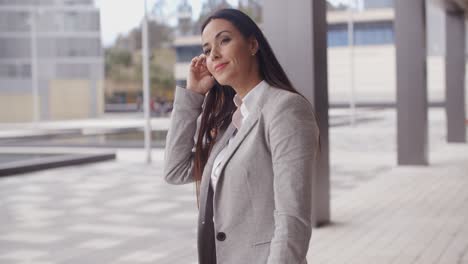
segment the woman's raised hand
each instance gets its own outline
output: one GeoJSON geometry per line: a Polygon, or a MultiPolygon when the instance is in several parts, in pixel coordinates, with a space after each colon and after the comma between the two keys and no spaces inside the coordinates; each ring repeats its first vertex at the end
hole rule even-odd
{"type": "Polygon", "coordinates": [[[194,57],[191,61],[189,72],[189,75],[187,81],[187,89],[191,90],[204,95],[213,87],[215,83],[214,79],[208,70],[206,64],[206,56],[202,53],[201,55],[194,57]]]}

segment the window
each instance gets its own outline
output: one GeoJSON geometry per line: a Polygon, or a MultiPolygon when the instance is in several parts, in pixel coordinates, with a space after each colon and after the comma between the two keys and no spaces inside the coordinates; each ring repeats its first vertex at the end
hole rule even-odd
{"type": "Polygon", "coordinates": [[[20,37],[12,38],[14,37],[10,37],[8,38],[0,38],[0,59],[23,58],[30,58],[31,54],[30,51],[31,49],[30,38],[20,37]]]}
{"type": "Polygon", "coordinates": [[[191,46],[182,46],[176,47],[176,61],[179,62],[189,62],[191,61],[193,57],[200,55],[202,53],[202,49],[200,45],[195,45],[191,46]]]}
{"type": "Polygon", "coordinates": [[[176,80],[176,86],[183,87],[185,88],[187,83],[187,81],[185,80],[176,80]]]}
{"type": "Polygon", "coordinates": [[[29,12],[23,11],[0,11],[0,32],[21,32],[30,31],[30,16],[29,12]]]}
{"type": "Polygon", "coordinates": [[[86,64],[57,64],[56,69],[57,77],[59,78],[74,79],[85,79],[89,78],[90,74],[90,65],[86,64]]]}
{"type": "Polygon", "coordinates": [[[50,5],[55,4],[55,0],[19,0],[21,1],[15,0],[0,0],[0,5],[5,6],[29,6],[46,5],[50,5]]]}
{"type": "Polygon", "coordinates": [[[364,0],[364,7],[365,9],[380,8],[393,8],[394,6],[394,0],[364,0]]]}
{"type": "Polygon", "coordinates": [[[339,24],[335,25],[329,25],[328,28],[327,39],[328,37],[328,45],[329,47],[342,46],[347,46],[348,44],[348,29],[347,24],[339,24]]]}
{"type": "Polygon", "coordinates": [[[63,19],[64,31],[69,32],[98,31],[100,26],[99,16],[99,12],[76,12],[68,11],[63,14],[63,19]]]}
{"type": "Polygon", "coordinates": [[[93,4],[93,0],[65,0],[64,3],[66,5],[89,5],[93,4]]]}
{"type": "Polygon", "coordinates": [[[38,51],[39,57],[44,58],[56,58],[79,57],[100,57],[102,52],[101,44],[98,38],[74,38],[68,37],[66,38],[40,38],[38,41],[38,51]]]}
{"type": "Polygon", "coordinates": [[[0,64],[0,78],[19,79],[26,79],[31,78],[31,65],[29,64],[23,64],[19,63],[21,64],[0,64]]]}
{"type": "Polygon", "coordinates": [[[355,40],[355,45],[377,45],[390,44],[394,43],[394,33],[393,24],[390,20],[385,22],[360,23],[355,24],[355,34],[354,32],[355,40]]]}
{"type": "MultiPolygon", "coordinates": [[[[381,22],[374,22],[354,23],[354,45],[360,46],[367,45],[375,45],[394,44],[394,36],[393,21],[383,21],[381,22]]],[[[348,24],[337,24],[329,25],[327,34],[328,42],[328,47],[344,46],[348,46],[348,24]]]]}
{"type": "Polygon", "coordinates": [[[65,38],[61,39],[57,39],[56,42],[56,53],[55,53],[57,57],[97,57],[101,56],[101,44],[98,38],[65,38]]]}

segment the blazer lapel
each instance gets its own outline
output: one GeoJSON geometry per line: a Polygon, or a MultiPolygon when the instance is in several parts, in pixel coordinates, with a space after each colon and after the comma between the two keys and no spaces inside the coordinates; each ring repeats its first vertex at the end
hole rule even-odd
{"type": "Polygon", "coordinates": [[[219,136],[219,140],[215,143],[204,168],[200,189],[200,210],[204,210],[199,213],[201,213],[204,222],[205,217],[205,213],[204,209],[206,208],[208,190],[211,180],[211,174],[214,161],[216,157],[223,148],[227,143],[236,129],[231,123],[223,134],[219,136]]]}
{"type": "MultiPolygon", "coordinates": [[[[229,145],[226,155],[220,165],[221,167],[221,172],[224,168],[224,167],[235,152],[239,146],[252,129],[257,122],[261,115],[261,111],[269,94],[270,94],[269,90],[272,87],[268,85],[265,90],[260,96],[257,102],[257,105],[253,106],[253,108],[249,114],[249,115],[229,145]]],[[[224,175],[222,172],[219,178],[220,178],[224,175]]],[[[233,126],[232,122],[230,126],[233,126]]],[[[215,194],[216,197],[216,191],[215,194]]]]}
{"type": "Polygon", "coordinates": [[[224,167],[229,160],[230,158],[235,152],[241,143],[250,132],[254,126],[257,122],[260,116],[260,112],[258,109],[254,109],[256,110],[249,114],[249,116],[242,125],[240,129],[229,144],[226,154],[223,160],[220,165],[221,171],[222,171],[224,167]]]}
{"type": "MultiPolygon", "coordinates": [[[[230,143],[225,156],[220,165],[222,171],[227,163],[244,139],[249,134],[261,115],[261,110],[268,96],[270,87],[269,85],[260,97],[256,106],[254,106],[248,117],[242,125],[240,129],[230,143]]],[[[209,185],[211,181],[211,173],[214,161],[219,152],[225,147],[232,135],[236,129],[232,123],[231,123],[219,140],[214,146],[209,156],[206,166],[205,166],[202,178],[200,194],[201,198],[200,210],[204,210],[207,201],[206,201],[209,185]]],[[[213,199],[215,199],[218,188],[215,189],[213,199]]],[[[219,175],[218,181],[219,183],[224,174],[219,175]]],[[[204,211],[203,212],[203,222],[205,218],[204,211]]]]}

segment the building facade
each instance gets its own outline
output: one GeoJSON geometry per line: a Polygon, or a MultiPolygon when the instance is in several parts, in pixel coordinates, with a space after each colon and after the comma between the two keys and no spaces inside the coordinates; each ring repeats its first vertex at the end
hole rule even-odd
{"type": "Polygon", "coordinates": [[[51,120],[94,117],[103,112],[103,51],[101,46],[99,10],[95,6],[93,0],[1,0],[0,5],[0,122],[27,122],[35,120],[51,120]]]}

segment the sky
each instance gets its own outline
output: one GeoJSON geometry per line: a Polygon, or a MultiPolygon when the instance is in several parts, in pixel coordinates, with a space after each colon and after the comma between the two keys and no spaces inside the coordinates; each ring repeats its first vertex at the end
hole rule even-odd
{"type": "MultiPolygon", "coordinates": [[[[144,0],[95,0],[97,8],[100,8],[101,26],[102,42],[104,46],[110,46],[115,40],[119,34],[125,34],[140,24],[144,11],[144,0]]],[[[179,0],[166,0],[166,13],[170,14],[174,24],[175,18],[175,11],[179,0]]],[[[193,16],[197,17],[201,9],[203,0],[192,0],[188,2],[192,5],[193,16]]],[[[147,0],[147,6],[149,12],[152,6],[159,0],[147,0]]],[[[351,0],[330,0],[333,4],[340,3],[345,3],[351,0]]],[[[227,0],[232,5],[237,7],[238,0],[227,0]]]]}
{"type": "MultiPolygon", "coordinates": [[[[105,47],[111,45],[115,40],[119,34],[125,34],[140,24],[144,13],[144,0],[95,0],[97,8],[100,8],[101,26],[102,41],[105,47]]],[[[166,0],[166,9],[168,14],[171,14],[171,18],[175,20],[175,11],[179,1],[175,0],[166,0]]],[[[193,16],[197,17],[201,10],[203,0],[192,0],[188,2],[192,5],[193,16]]],[[[151,11],[151,8],[157,0],[147,0],[147,6],[148,12],[151,11]]],[[[238,0],[227,0],[232,5],[237,7],[238,0]]]]}

